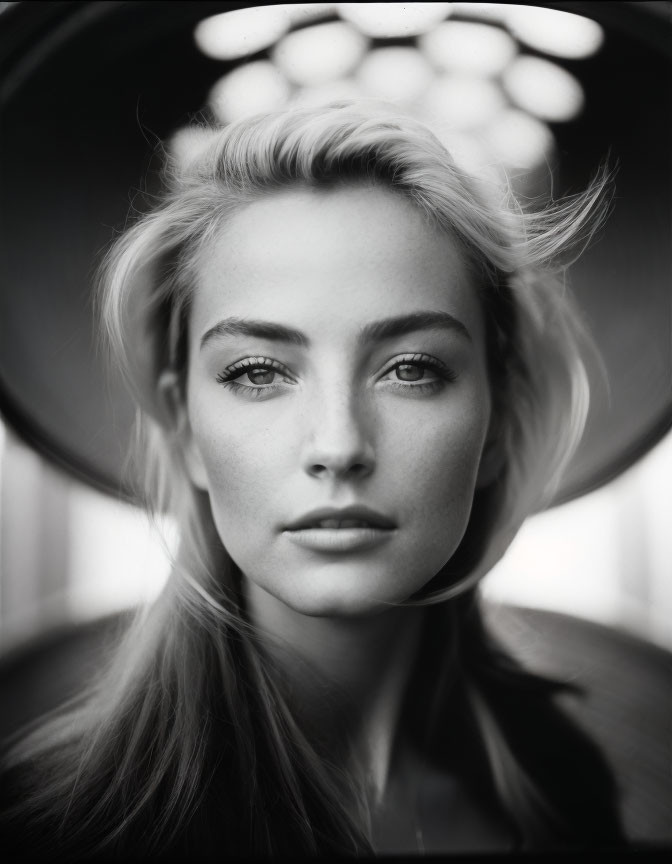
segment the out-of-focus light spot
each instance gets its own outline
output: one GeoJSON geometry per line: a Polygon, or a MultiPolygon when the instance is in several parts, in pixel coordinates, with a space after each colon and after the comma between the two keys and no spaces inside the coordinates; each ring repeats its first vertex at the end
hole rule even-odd
{"type": "Polygon", "coordinates": [[[358,72],[357,78],[365,94],[392,101],[412,101],[423,93],[434,78],[433,71],[421,53],[416,48],[396,46],[375,50],[367,55],[358,72]]]}
{"type": "Polygon", "coordinates": [[[502,23],[506,21],[508,4],[494,3],[462,2],[456,2],[452,4],[452,14],[480,20],[502,23]]]}
{"type": "Polygon", "coordinates": [[[497,116],[482,133],[484,141],[490,149],[495,159],[503,163],[507,168],[522,169],[531,169],[544,163],[551,154],[554,144],[554,137],[546,124],[524,112],[516,109],[508,109],[497,116]]]}
{"type": "Polygon", "coordinates": [[[421,101],[421,112],[433,122],[446,123],[452,130],[461,131],[480,127],[488,122],[507,105],[502,91],[489,79],[467,76],[447,75],[438,79],[431,85],[421,101]]]}
{"type": "Polygon", "coordinates": [[[578,116],[583,108],[584,100],[583,92],[580,84],[571,74],[551,61],[531,56],[521,56],[515,60],[502,76],[504,87],[511,99],[520,107],[542,119],[552,122],[568,121],[578,116]]]}
{"type": "Polygon", "coordinates": [[[458,132],[438,126],[432,129],[448,150],[457,165],[470,174],[476,179],[487,180],[491,182],[501,182],[502,178],[497,164],[493,164],[493,157],[491,151],[483,142],[480,137],[473,134],[458,132]]]}
{"type": "Polygon", "coordinates": [[[285,78],[270,61],[256,61],[236,68],[216,83],[210,92],[208,102],[219,122],[226,123],[261,112],[275,110],[286,103],[291,93],[291,87],[285,78]]]}
{"type": "Polygon", "coordinates": [[[188,126],[177,130],[170,138],[167,143],[167,148],[173,158],[181,168],[185,168],[201,154],[212,140],[212,131],[207,128],[196,126],[188,126]]]}
{"type": "Polygon", "coordinates": [[[69,497],[70,519],[69,531],[68,590],[68,604],[71,614],[80,619],[89,619],[135,605],[153,601],[165,585],[171,569],[171,561],[178,548],[179,536],[176,523],[167,518],[161,518],[153,528],[142,509],[128,505],[78,484],[69,497]]]}
{"type": "Polygon", "coordinates": [[[336,3],[301,3],[297,4],[285,4],[280,7],[285,10],[291,22],[292,26],[299,25],[301,26],[324,17],[336,15],[337,7],[336,3]]]}
{"type": "Polygon", "coordinates": [[[314,86],[346,76],[359,64],[367,48],[368,40],[352,26],[344,22],[330,22],[291,32],[282,39],[275,49],[273,56],[275,62],[288,79],[300,86],[314,86]]]}
{"type": "Polygon", "coordinates": [[[485,24],[473,22],[450,21],[441,24],[436,28],[420,37],[419,42],[421,48],[433,64],[440,69],[448,71],[456,70],[462,73],[490,76],[499,75],[508,65],[517,53],[516,43],[507,32],[500,28],[485,24]]]}
{"type": "Polygon", "coordinates": [[[574,59],[587,57],[595,53],[603,44],[604,36],[602,28],[594,21],[579,15],[559,10],[527,5],[511,5],[508,9],[506,20],[509,27],[514,35],[529,46],[553,56],[574,59]]]}
{"type": "Polygon", "coordinates": [[[292,103],[298,106],[312,107],[322,105],[336,100],[356,98],[361,98],[364,94],[360,85],[354,79],[346,78],[313,87],[304,87],[297,90],[292,99],[292,103]]]}
{"type": "Polygon", "coordinates": [[[342,3],[337,5],[338,12],[344,19],[353,23],[362,33],[375,38],[409,37],[421,34],[429,30],[449,15],[451,10],[452,3],[418,3],[342,3]]]}
{"type": "Polygon", "coordinates": [[[291,20],[285,8],[281,6],[261,6],[231,11],[206,18],[197,25],[194,31],[194,38],[199,49],[209,57],[219,60],[228,60],[248,56],[273,44],[290,28],[291,20]]]}

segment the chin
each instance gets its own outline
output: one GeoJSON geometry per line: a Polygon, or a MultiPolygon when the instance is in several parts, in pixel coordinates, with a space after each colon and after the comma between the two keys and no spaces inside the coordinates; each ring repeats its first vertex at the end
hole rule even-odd
{"type": "Polygon", "coordinates": [[[292,599],[282,601],[295,612],[308,617],[323,618],[364,618],[379,614],[390,607],[386,604],[378,603],[369,598],[347,597],[332,597],[327,598],[323,597],[316,597],[292,599]]]}
{"type": "Polygon", "coordinates": [[[335,568],[329,567],[298,577],[291,590],[274,592],[276,597],[295,612],[312,617],[352,618],[378,615],[403,602],[422,586],[395,586],[388,574],[373,573],[357,568],[335,568]]]}

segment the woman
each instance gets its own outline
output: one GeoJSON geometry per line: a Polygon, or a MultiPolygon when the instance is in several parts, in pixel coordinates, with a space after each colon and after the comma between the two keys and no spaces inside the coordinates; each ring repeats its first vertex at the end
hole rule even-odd
{"type": "Polygon", "coordinates": [[[613,781],[598,750],[552,701],[561,686],[525,672],[490,639],[480,616],[476,584],[502,555],[525,518],[547,501],[582,432],[588,397],[582,356],[588,346],[559,275],[569,251],[586,243],[603,215],[604,176],[578,198],[535,216],[489,201],[427,129],[385,106],[344,102],[320,108],[294,109],[213,130],[188,164],[168,162],[166,191],[158,205],[117,240],[101,269],[100,306],[106,335],[139,405],[139,451],[148,507],[176,516],[181,541],[169,582],[157,602],[139,615],[107,672],[81,700],[43,725],[8,754],[7,787],[19,804],[4,820],[17,842],[48,854],[163,857],[173,855],[423,852],[612,846],[622,842],[613,781]]]}

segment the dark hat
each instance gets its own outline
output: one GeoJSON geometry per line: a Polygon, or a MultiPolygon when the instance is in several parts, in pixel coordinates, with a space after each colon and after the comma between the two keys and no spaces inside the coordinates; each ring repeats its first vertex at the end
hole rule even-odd
{"type": "MultiPolygon", "coordinates": [[[[116,494],[124,491],[123,470],[134,409],[120,381],[107,373],[96,333],[92,300],[93,277],[102,251],[123,225],[137,193],[153,187],[155,145],[199,113],[214,82],[232,67],[232,62],[206,57],[194,44],[193,29],[198,20],[241,4],[186,2],[166,3],[11,3],[0,16],[0,409],[7,420],[31,445],[86,482],[116,494]]],[[[588,60],[564,62],[583,87],[586,107],[576,120],[550,125],[557,143],[559,192],[580,192],[605,156],[618,168],[614,211],[600,239],[570,270],[571,283],[607,367],[608,389],[594,369],[594,394],[585,437],[557,494],[557,502],[579,495],[617,476],[659,440],[672,423],[672,257],[670,253],[672,150],[669,103],[672,62],[672,25],[661,4],[551,4],[599,20],[606,34],[602,49],[588,60]]]]}

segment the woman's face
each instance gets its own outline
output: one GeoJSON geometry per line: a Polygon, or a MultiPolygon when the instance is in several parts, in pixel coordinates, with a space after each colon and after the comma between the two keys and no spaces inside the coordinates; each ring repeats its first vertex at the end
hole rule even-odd
{"type": "Polygon", "coordinates": [[[386,189],[361,186],[328,191],[301,189],[272,194],[243,208],[220,229],[199,261],[191,317],[185,448],[191,479],[209,494],[213,516],[223,544],[255,591],[310,616],[354,616],[376,612],[419,591],[453,555],[467,527],[490,417],[484,327],[475,286],[455,240],[431,226],[407,200],[386,189]]]}

